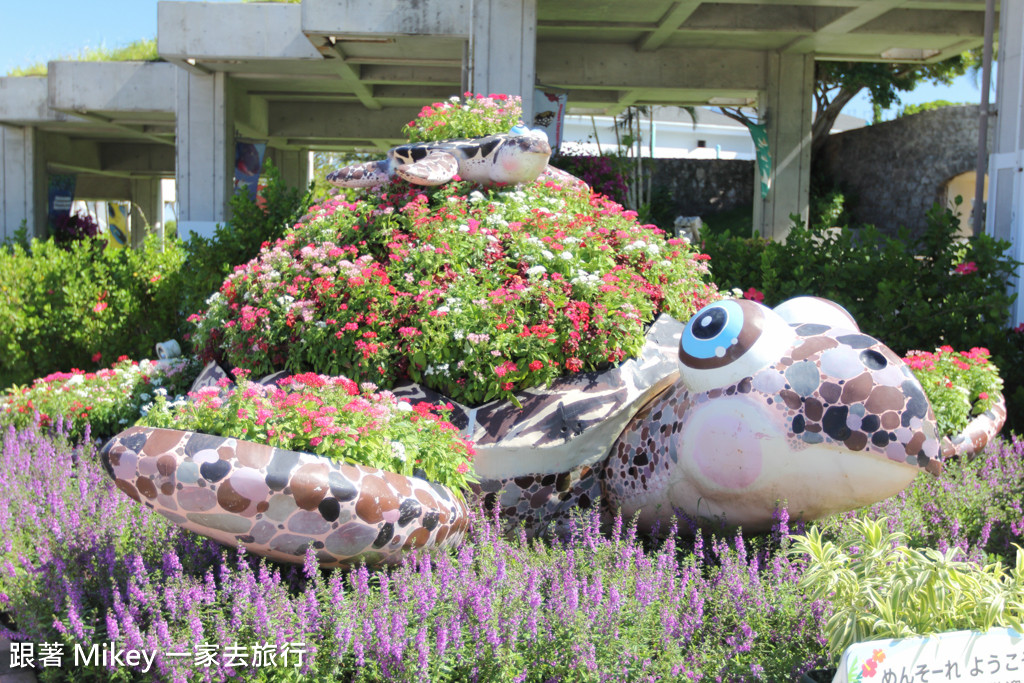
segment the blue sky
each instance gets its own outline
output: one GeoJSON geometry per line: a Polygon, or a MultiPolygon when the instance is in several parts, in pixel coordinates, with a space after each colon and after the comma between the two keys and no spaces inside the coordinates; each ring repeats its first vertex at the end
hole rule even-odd
{"type": "MultiPolygon", "coordinates": [[[[157,0],[103,0],[97,3],[86,0],[5,0],[0,30],[0,76],[12,69],[51,59],[74,55],[86,47],[118,47],[139,39],[157,37],[157,0]]],[[[925,102],[938,99],[976,103],[980,100],[980,87],[969,75],[958,79],[953,87],[925,85],[901,97],[904,104],[925,102]]],[[[872,114],[871,104],[863,94],[845,108],[843,113],[871,120],[872,114]]],[[[885,118],[895,115],[893,110],[885,118]]]]}

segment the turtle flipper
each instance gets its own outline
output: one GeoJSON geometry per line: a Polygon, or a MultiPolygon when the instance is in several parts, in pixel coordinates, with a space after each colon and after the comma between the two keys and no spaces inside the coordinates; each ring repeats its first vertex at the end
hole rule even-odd
{"type": "Polygon", "coordinates": [[[591,189],[587,183],[581,179],[563,170],[550,165],[547,165],[540,175],[540,179],[547,181],[552,181],[564,187],[574,187],[579,189],[588,191],[591,189]]]}
{"type": "Polygon", "coordinates": [[[395,172],[398,176],[413,184],[428,186],[440,185],[449,181],[457,174],[459,165],[457,158],[447,151],[439,150],[434,150],[419,160],[397,166],[395,172]]]}
{"type": "Polygon", "coordinates": [[[349,165],[330,173],[326,176],[327,181],[337,186],[357,188],[372,187],[387,183],[390,179],[389,164],[386,159],[358,164],[349,165]]]}

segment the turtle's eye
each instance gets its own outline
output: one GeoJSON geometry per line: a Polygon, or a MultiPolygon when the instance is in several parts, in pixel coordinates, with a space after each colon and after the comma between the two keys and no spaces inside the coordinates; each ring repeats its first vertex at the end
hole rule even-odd
{"type": "Polygon", "coordinates": [[[702,391],[735,383],[778,360],[796,336],[786,323],[770,309],[748,300],[725,300],[708,305],[699,311],[686,326],[682,335],[679,354],[683,367],[681,372],[683,380],[691,390],[702,391]]]}
{"type": "Polygon", "coordinates": [[[756,306],[744,306],[744,301],[728,300],[712,304],[699,311],[685,328],[681,339],[680,358],[685,365],[699,369],[708,369],[727,365],[747,351],[761,333],[763,314],[756,306]]]}

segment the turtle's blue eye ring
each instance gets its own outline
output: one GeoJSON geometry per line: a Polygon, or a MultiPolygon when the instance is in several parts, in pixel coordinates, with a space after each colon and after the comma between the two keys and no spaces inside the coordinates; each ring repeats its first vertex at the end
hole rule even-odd
{"type": "Polygon", "coordinates": [[[771,310],[753,301],[732,299],[715,302],[701,309],[686,325],[681,336],[679,355],[681,361],[680,378],[691,392],[705,392],[717,388],[726,388],[770,366],[784,356],[791,347],[796,334],[784,319],[771,310]]]}
{"type": "Polygon", "coordinates": [[[684,365],[697,369],[710,369],[726,366],[748,351],[761,335],[764,315],[760,307],[746,300],[725,300],[708,305],[694,316],[683,331],[679,354],[684,365]]]}

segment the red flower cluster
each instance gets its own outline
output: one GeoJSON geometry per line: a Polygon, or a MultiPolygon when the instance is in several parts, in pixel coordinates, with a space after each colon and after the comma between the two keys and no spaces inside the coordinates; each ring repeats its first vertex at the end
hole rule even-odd
{"type": "Polygon", "coordinates": [[[286,368],[348,377],[385,386],[407,377],[469,405],[477,405],[524,388],[547,383],[562,373],[600,370],[635,355],[643,345],[645,328],[662,311],[682,320],[719,295],[708,278],[707,260],[680,240],[666,240],[661,229],[636,222],[636,214],[601,196],[537,184],[517,189],[482,191],[465,182],[427,189],[395,184],[354,204],[337,198],[317,207],[283,239],[263,250],[258,258],[234,270],[204,314],[189,318],[199,326],[194,338],[207,359],[220,358],[259,375],[286,368]]]}

